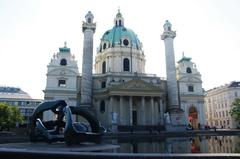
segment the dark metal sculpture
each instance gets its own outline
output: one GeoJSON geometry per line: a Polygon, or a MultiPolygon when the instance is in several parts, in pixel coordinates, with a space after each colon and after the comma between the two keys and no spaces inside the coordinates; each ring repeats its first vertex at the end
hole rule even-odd
{"type": "Polygon", "coordinates": [[[93,142],[97,143],[100,142],[102,134],[106,131],[100,124],[96,117],[91,114],[88,110],[78,107],[74,107],[68,106],[64,100],[58,100],[54,101],[46,102],[40,104],[35,110],[33,114],[30,119],[29,129],[30,127],[29,136],[31,142],[44,141],[50,143],[56,141],[65,141],[69,145],[73,144],[77,144],[81,142],[93,142]],[[41,120],[43,112],[50,110],[53,112],[56,117],[56,120],[46,121],[45,122],[41,120]],[[90,129],[86,124],[79,122],[74,122],[73,115],[82,117],[86,119],[90,125],[90,129]]]}

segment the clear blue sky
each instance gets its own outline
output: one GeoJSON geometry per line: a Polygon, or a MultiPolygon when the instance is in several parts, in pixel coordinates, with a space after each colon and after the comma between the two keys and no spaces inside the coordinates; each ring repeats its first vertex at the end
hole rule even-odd
{"type": "Polygon", "coordinates": [[[240,77],[239,69],[240,67],[240,0],[150,0],[89,0],[0,0],[0,73],[1,71],[0,85],[18,87],[27,92],[34,98],[43,98],[43,94],[46,84],[46,79],[47,67],[54,53],[67,41],[72,53],[77,57],[80,74],[81,70],[83,43],[83,35],[81,31],[81,25],[87,11],[91,10],[94,15],[97,26],[96,32],[94,36],[94,55],[101,39],[101,37],[106,30],[113,27],[113,21],[119,6],[125,19],[125,26],[134,30],[143,44],[143,48],[146,56],[146,73],[153,73],[165,78],[165,65],[164,44],[160,37],[163,30],[163,24],[167,19],[173,24],[173,30],[177,30],[177,36],[174,41],[176,62],[180,59],[184,50],[186,56],[191,57],[192,61],[196,63],[198,69],[202,75],[203,87],[207,90],[230,82],[234,80],[239,81],[240,77]]]}

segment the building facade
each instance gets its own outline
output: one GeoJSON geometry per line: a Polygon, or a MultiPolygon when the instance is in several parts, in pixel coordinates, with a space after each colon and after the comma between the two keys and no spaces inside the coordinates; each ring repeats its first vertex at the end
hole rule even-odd
{"type": "Polygon", "coordinates": [[[23,91],[19,88],[11,87],[0,87],[0,102],[3,102],[8,104],[12,106],[16,106],[19,108],[20,112],[23,116],[24,118],[24,122],[25,124],[28,123],[29,119],[32,114],[34,110],[43,100],[39,99],[32,99],[27,93],[23,91]]]}
{"type": "Polygon", "coordinates": [[[77,62],[75,59],[74,55],[70,53],[70,48],[67,48],[66,43],[65,41],[65,46],[61,48],[59,48],[59,52],[56,54],[54,54],[48,66],[47,75],[46,89],[44,91],[44,99],[47,100],[56,100],[61,99],[66,100],[67,103],[72,106],[76,106],[79,93],[79,79],[80,75],[78,69],[77,62]]]}
{"type": "Polygon", "coordinates": [[[235,99],[240,97],[240,82],[235,82],[235,81],[228,84],[227,84],[223,86],[217,87],[213,89],[207,91],[205,97],[205,108],[206,120],[207,124],[211,127],[224,128],[235,128],[239,127],[239,126],[235,120],[233,119],[229,113],[232,107],[232,103],[235,99]]]}
{"type": "Polygon", "coordinates": [[[194,129],[203,128],[206,123],[205,124],[204,96],[204,91],[202,87],[202,84],[201,75],[197,69],[195,63],[191,62],[191,58],[186,57],[183,53],[182,58],[178,61],[177,70],[177,78],[179,85],[179,90],[181,106],[185,113],[185,118],[187,118],[189,122],[190,122],[194,129]]]}
{"type": "MultiPolygon", "coordinates": [[[[102,37],[95,58],[95,62],[93,65],[93,36],[97,25],[93,21],[94,15],[90,12],[88,12],[83,23],[82,28],[84,38],[82,70],[82,74],[80,75],[77,67],[77,63],[71,54],[70,49],[66,46],[59,48],[59,52],[55,55],[48,66],[47,81],[45,92],[45,100],[64,99],[68,105],[88,107],[92,112],[99,119],[103,126],[110,130],[115,131],[117,127],[122,126],[157,126],[155,125],[163,126],[168,120],[171,124],[171,118],[167,112],[169,112],[168,104],[171,97],[167,98],[168,91],[172,91],[174,98],[173,108],[180,107],[178,95],[179,93],[177,85],[177,80],[173,81],[174,87],[168,88],[166,80],[153,74],[147,74],[145,71],[145,62],[146,64],[145,54],[142,48],[142,44],[133,30],[126,27],[122,14],[118,11],[114,20],[113,27],[105,32],[102,37]],[[92,73],[92,66],[94,66],[95,74],[92,73]],[[65,60],[64,65],[62,64],[62,60],[65,60]]],[[[171,58],[174,58],[173,45],[173,38],[170,42],[166,42],[165,46],[170,49],[171,58]]],[[[167,69],[173,73],[176,80],[176,67],[174,61],[174,66],[167,69]]],[[[172,30],[166,30],[167,26],[172,24],[166,21],[164,33],[165,37],[172,30]]],[[[185,123],[186,117],[182,123],[185,123]]]]}

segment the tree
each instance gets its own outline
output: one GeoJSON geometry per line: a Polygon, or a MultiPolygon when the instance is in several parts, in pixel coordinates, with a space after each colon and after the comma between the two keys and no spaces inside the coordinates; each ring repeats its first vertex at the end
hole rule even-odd
{"type": "Polygon", "coordinates": [[[237,121],[240,122],[240,98],[236,98],[233,102],[232,104],[233,106],[230,111],[230,115],[237,121]]]}
{"type": "Polygon", "coordinates": [[[0,103],[0,125],[1,129],[5,127],[7,127],[8,124],[10,120],[10,110],[7,104],[5,103],[0,103]]]}
{"type": "Polygon", "coordinates": [[[19,124],[23,122],[23,117],[20,112],[18,107],[9,105],[10,104],[4,103],[0,103],[0,125],[1,129],[5,128],[9,129],[11,127],[15,127],[17,122],[18,124],[19,122],[19,124]]]}
{"type": "Polygon", "coordinates": [[[10,109],[10,113],[11,111],[10,116],[10,124],[9,122],[10,126],[11,127],[17,126],[16,125],[16,123],[20,124],[23,123],[24,118],[23,117],[20,112],[19,108],[15,106],[11,106],[9,107],[10,109]]]}

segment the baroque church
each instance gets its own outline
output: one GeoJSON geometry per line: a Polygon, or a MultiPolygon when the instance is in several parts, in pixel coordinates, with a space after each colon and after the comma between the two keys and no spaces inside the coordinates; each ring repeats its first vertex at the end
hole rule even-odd
{"type": "MultiPolygon", "coordinates": [[[[116,15],[112,29],[107,30],[102,37],[96,55],[94,65],[93,62],[93,38],[96,28],[96,23],[93,22],[94,17],[90,10],[85,17],[82,26],[82,31],[84,36],[82,60],[82,69],[81,74],[78,68],[77,62],[71,51],[66,45],[60,48],[58,53],[54,54],[48,66],[46,87],[44,91],[46,101],[51,100],[63,99],[71,106],[77,106],[86,108],[93,113],[105,128],[111,131],[118,131],[120,127],[139,126],[139,127],[154,126],[164,127],[175,130],[179,128],[186,128],[187,123],[191,123],[193,127],[197,129],[205,124],[203,103],[204,99],[202,85],[201,76],[191,58],[183,56],[178,62],[177,66],[175,66],[175,61],[173,44],[173,40],[176,36],[176,32],[172,30],[172,26],[168,20],[163,27],[164,31],[161,37],[165,44],[166,66],[167,78],[163,79],[153,74],[147,74],[145,71],[145,54],[142,49],[142,44],[133,30],[126,27],[124,19],[119,10],[116,15]],[[93,75],[93,66],[95,71],[93,75]]],[[[50,114],[44,114],[45,119],[51,118],[50,114]]]]}

